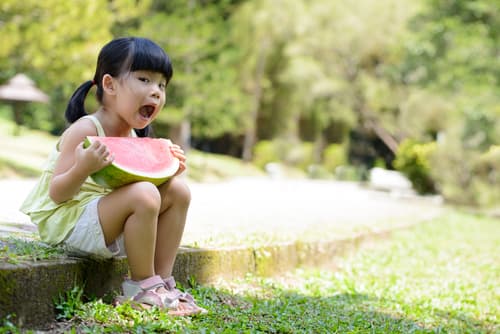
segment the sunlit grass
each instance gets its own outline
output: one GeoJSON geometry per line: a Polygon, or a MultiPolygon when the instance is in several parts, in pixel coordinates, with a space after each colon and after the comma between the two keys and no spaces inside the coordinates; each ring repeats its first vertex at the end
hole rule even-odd
{"type": "Polygon", "coordinates": [[[0,119],[0,176],[7,177],[30,177],[39,175],[50,152],[54,148],[57,138],[41,131],[30,130],[22,127],[18,136],[13,136],[14,128],[14,123],[0,119]]]}
{"type": "Polygon", "coordinates": [[[39,241],[38,238],[32,239],[23,237],[9,236],[10,237],[0,238],[0,262],[4,262],[13,264],[17,264],[23,262],[34,262],[42,260],[52,259],[66,257],[62,246],[55,247],[44,244],[39,241]]]}
{"type": "Polygon", "coordinates": [[[191,179],[197,181],[216,181],[228,178],[242,176],[261,176],[265,173],[250,163],[245,163],[237,158],[224,155],[207,153],[192,149],[187,152],[188,164],[187,176],[191,179]]]}
{"type": "Polygon", "coordinates": [[[393,238],[374,243],[339,260],[334,269],[301,269],[279,277],[269,278],[249,276],[239,281],[221,282],[212,286],[196,286],[190,290],[201,304],[211,311],[208,315],[190,318],[171,318],[156,310],[144,312],[134,310],[126,304],[115,308],[99,299],[86,303],[70,301],[69,319],[58,325],[66,331],[70,328],[93,332],[222,333],[498,333],[500,312],[500,247],[498,243],[500,232],[500,220],[457,213],[442,217],[408,230],[395,232],[393,238]]]}
{"type": "MultiPolygon", "coordinates": [[[[55,147],[58,137],[50,135],[41,131],[32,130],[22,127],[18,136],[14,136],[14,124],[7,120],[0,118],[0,176],[5,177],[32,177],[40,174],[46,160],[50,153],[55,147]]],[[[240,159],[223,155],[205,153],[193,149],[188,151],[188,170],[186,173],[189,178],[196,181],[215,181],[238,176],[261,176],[265,173],[255,166],[249,163],[243,163],[240,159]]]]}

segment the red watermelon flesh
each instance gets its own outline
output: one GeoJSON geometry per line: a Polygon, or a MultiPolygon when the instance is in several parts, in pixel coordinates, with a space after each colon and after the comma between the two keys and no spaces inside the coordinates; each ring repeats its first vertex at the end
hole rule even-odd
{"type": "Polygon", "coordinates": [[[95,141],[99,141],[106,145],[111,155],[115,156],[112,164],[91,175],[92,179],[97,183],[106,187],[115,188],[130,183],[140,181],[148,181],[158,185],[162,184],[175,174],[179,167],[179,160],[173,156],[170,150],[171,141],[161,138],[110,137],[87,136],[85,143],[85,148],[95,141]]]}

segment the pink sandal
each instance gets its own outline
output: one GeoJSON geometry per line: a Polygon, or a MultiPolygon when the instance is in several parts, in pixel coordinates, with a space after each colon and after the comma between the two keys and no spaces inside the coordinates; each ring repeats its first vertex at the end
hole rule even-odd
{"type": "Polygon", "coordinates": [[[179,303],[178,296],[174,293],[167,290],[163,281],[160,276],[157,275],[140,281],[134,281],[127,279],[122,283],[123,295],[118,298],[118,302],[131,301],[133,304],[142,308],[149,308],[153,307],[174,309],[178,307],[179,303]]]}
{"type": "Polygon", "coordinates": [[[164,278],[164,283],[167,290],[175,293],[178,295],[178,299],[181,305],[186,306],[187,308],[192,310],[193,314],[207,314],[208,312],[207,310],[197,305],[194,300],[193,296],[186,292],[182,292],[176,288],[176,283],[174,278],[175,277],[171,276],[165,279],[164,278]]]}
{"type": "Polygon", "coordinates": [[[168,310],[168,314],[176,316],[189,316],[207,312],[206,310],[196,305],[192,296],[175,289],[175,281],[173,277],[168,279],[168,284],[157,275],[156,275],[141,281],[134,281],[127,279],[122,283],[122,287],[124,295],[116,298],[116,303],[119,304],[127,301],[131,302],[133,307],[140,309],[148,309],[155,307],[168,310]],[[173,285],[173,288],[169,288],[173,285]]]}

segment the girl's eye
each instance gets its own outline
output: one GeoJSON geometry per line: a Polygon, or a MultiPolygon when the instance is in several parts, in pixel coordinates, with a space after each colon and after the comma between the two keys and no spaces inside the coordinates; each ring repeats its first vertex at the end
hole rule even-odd
{"type": "Polygon", "coordinates": [[[162,83],[159,84],[160,89],[165,90],[166,88],[166,84],[162,82],[162,83]]]}
{"type": "Polygon", "coordinates": [[[139,77],[139,80],[146,83],[149,83],[149,79],[145,77],[139,77]]]}

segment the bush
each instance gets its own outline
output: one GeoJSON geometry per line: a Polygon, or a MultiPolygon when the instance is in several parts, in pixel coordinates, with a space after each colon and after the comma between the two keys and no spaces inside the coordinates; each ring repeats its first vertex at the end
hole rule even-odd
{"type": "Polygon", "coordinates": [[[278,155],[277,150],[273,142],[268,140],[259,141],[254,147],[253,152],[253,162],[258,168],[264,169],[267,164],[271,162],[276,162],[280,160],[278,155]]]}
{"type": "Polygon", "coordinates": [[[488,206],[500,202],[500,194],[498,190],[500,187],[500,146],[492,145],[486,152],[481,154],[472,164],[472,172],[473,178],[472,183],[472,187],[476,196],[476,204],[483,206],[488,206]]]}
{"type": "Polygon", "coordinates": [[[329,144],[325,149],[323,153],[323,165],[325,169],[333,173],[334,173],[337,167],[342,166],[347,164],[346,152],[344,146],[340,144],[329,144]]]}
{"type": "Polygon", "coordinates": [[[436,149],[436,142],[420,143],[413,140],[405,140],[399,146],[394,163],[394,167],[405,175],[411,182],[414,189],[420,194],[436,193],[436,186],[431,174],[431,157],[436,149]]]}
{"type": "Polygon", "coordinates": [[[484,152],[464,148],[461,142],[455,138],[448,138],[447,143],[440,144],[432,162],[432,169],[433,177],[436,182],[440,192],[447,201],[456,204],[483,207],[498,205],[500,201],[500,194],[498,190],[500,186],[500,146],[496,145],[492,145],[484,152]]]}
{"type": "Polygon", "coordinates": [[[292,167],[299,168],[304,171],[307,171],[308,167],[313,164],[313,151],[314,147],[312,143],[306,142],[278,140],[271,141],[267,140],[263,140],[258,142],[254,147],[253,156],[253,163],[260,168],[264,169],[267,164],[271,162],[281,162],[287,166],[292,167]]]}
{"type": "Polygon", "coordinates": [[[286,165],[298,168],[304,171],[307,171],[309,167],[314,163],[314,147],[313,143],[309,142],[287,143],[283,142],[281,145],[282,149],[281,151],[284,155],[282,158],[286,165]]]}

